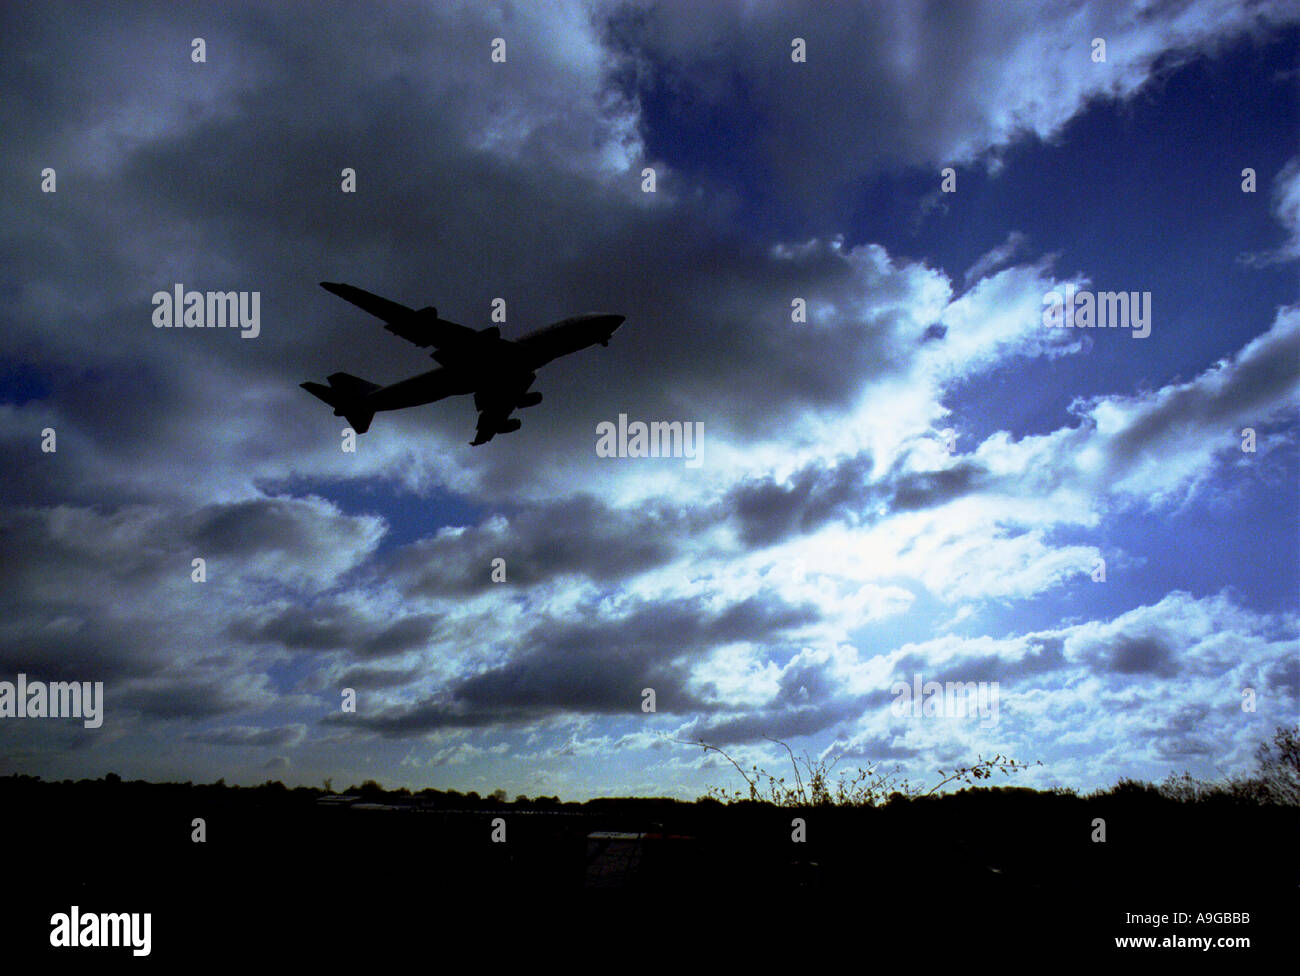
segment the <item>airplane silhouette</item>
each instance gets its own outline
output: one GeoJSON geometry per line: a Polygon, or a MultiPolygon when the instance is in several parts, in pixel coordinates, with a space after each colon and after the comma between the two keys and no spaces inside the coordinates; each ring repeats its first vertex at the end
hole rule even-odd
{"type": "Polygon", "coordinates": [[[536,370],[559,357],[598,343],[604,347],[626,318],[620,314],[590,313],[567,318],[515,340],[502,339],[496,326],[477,331],[439,317],[434,306],[416,310],[344,283],[320,282],[323,288],[385,321],[385,329],[421,347],[433,347],[432,357],[440,367],[384,387],[339,371],[327,377],[328,385],[305,381],[300,386],[334,408],[334,416],[343,416],[358,435],[367,431],[376,412],[400,409],[430,403],[451,396],[472,394],[479,415],[473,447],[489,442],[496,434],[519,430],[522,421],[508,418],[515,409],[535,406],[543,400],[541,392],[528,392],[536,377],[536,370]]]}

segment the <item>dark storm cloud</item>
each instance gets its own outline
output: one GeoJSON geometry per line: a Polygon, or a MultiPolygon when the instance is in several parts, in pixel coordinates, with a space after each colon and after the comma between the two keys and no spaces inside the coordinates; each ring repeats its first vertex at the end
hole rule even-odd
{"type": "Polygon", "coordinates": [[[1164,737],[1156,740],[1154,744],[1156,755],[1162,760],[1177,760],[1195,757],[1209,757],[1219,755],[1223,749],[1204,736],[1190,735],[1164,737]]]}
{"type": "Polygon", "coordinates": [[[235,726],[187,733],[185,740],[204,744],[237,747],[248,746],[271,746],[298,745],[306,735],[306,725],[295,724],[270,728],[243,726],[235,726]]]}
{"type": "Polygon", "coordinates": [[[872,495],[866,483],[872,464],[870,456],[860,455],[841,462],[831,469],[812,464],[796,472],[788,481],[781,483],[770,477],[742,482],[730,490],[725,505],[735,512],[743,541],[752,548],[770,545],[794,534],[813,531],[834,517],[855,514],[872,495]]]}
{"type": "Polygon", "coordinates": [[[424,646],[432,640],[443,618],[436,614],[419,614],[405,617],[396,621],[370,637],[361,645],[360,654],[364,657],[386,657],[424,646]]]}
{"type": "MultiPolygon", "coordinates": [[[[136,712],[149,720],[200,719],[266,707],[277,700],[261,681],[265,664],[225,639],[229,619],[261,595],[246,579],[268,569],[256,560],[268,552],[310,561],[314,581],[291,571],[278,573],[277,588],[292,590],[296,580],[311,589],[327,578],[338,548],[358,540],[374,540],[374,524],[344,516],[319,501],[266,500],[266,504],[210,506],[188,518],[158,505],[83,507],[68,505],[9,509],[0,518],[15,557],[0,565],[5,620],[0,627],[0,670],[11,668],[41,679],[105,681],[109,715],[136,712]],[[206,554],[221,553],[209,566],[208,582],[193,581],[190,560],[198,545],[206,554]]],[[[360,642],[361,650],[387,654],[405,637],[414,636],[391,620],[374,625],[360,642]]],[[[306,640],[306,624],[301,621],[297,637],[306,640]]]]}
{"type": "Polygon", "coordinates": [[[700,628],[701,640],[722,643],[738,641],[759,641],[769,637],[775,632],[811,625],[821,619],[821,611],[814,603],[790,604],[776,592],[768,591],[756,596],[752,596],[733,604],[700,628]]]}
{"type": "Polygon", "coordinates": [[[482,705],[503,704],[533,707],[542,705],[588,711],[623,712],[639,708],[641,689],[655,687],[659,711],[678,712],[703,706],[685,687],[686,662],[713,647],[741,641],[769,641],[784,631],[815,623],[820,615],[812,605],[792,606],[771,592],[735,603],[720,613],[711,612],[706,601],[700,598],[649,602],[620,618],[606,618],[594,623],[551,625],[547,623],[534,628],[526,641],[527,650],[508,664],[464,680],[455,688],[457,700],[482,705]]]}
{"type": "Polygon", "coordinates": [[[121,509],[107,516],[69,508],[27,506],[0,511],[0,528],[10,557],[0,562],[0,591],[14,604],[27,600],[74,604],[82,597],[96,604],[95,594],[80,592],[88,571],[124,584],[153,582],[167,571],[167,563],[174,559],[173,571],[179,571],[183,565],[176,539],[166,539],[161,513],[147,508],[121,509]]]}
{"type": "Polygon", "coordinates": [[[391,708],[379,714],[335,715],[323,720],[333,725],[357,725],[385,736],[405,737],[446,728],[520,723],[570,713],[639,714],[643,688],[654,688],[658,713],[711,711],[715,706],[697,697],[687,686],[690,663],[713,648],[739,641],[770,642],[786,631],[815,623],[819,616],[813,607],[788,605],[774,594],[761,594],[713,612],[703,598],[648,602],[619,618],[598,618],[594,624],[547,620],[533,627],[524,640],[522,650],[507,663],[453,683],[447,690],[416,705],[391,708]]]}
{"type": "Polygon", "coordinates": [[[900,476],[895,483],[891,505],[893,511],[913,511],[940,506],[954,499],[977,491],[988,484],[989,480],[986,470],[978,463],[963,460],[946,469],[929,472],[915,472],[900,476]]]}
{"type": "Polygon", "coordinates": [[[1137,730],[1137,738],[1150,739],[1156,755],[1165,760],[1175,760],[1190,757],[1214,755],[1218,751],[1204,733],[1209,726],[1212,710],[1204,704],[1187,704],[1178,708],[1162,727],[1137,730]]]}
{"type": "Polygon", "coordinates": [[[444,695],[428,699],[413,705],[388,708],[372,715],[364,709],[364,698],[359,697],[357,714],[333,713],[321,720],[327,727],[343,729],[356,727],[385,738],[399,739],[419,737],[445,729],[473,729],[533,721],[543,718],[546,712],[542,709],[498,708],[472,708],[457,704],[444,695]]]}
{"type": "Polygon", "coordinates": [[[336,684],[340,687],[348,687],[364,689],[377,689],[399,687],[407,685],[425,673],[423,667],[414,667],[406,669],[394,669],[359,666],[349,668],[338,675],[336,684]]]}
{"type": "Polygon", "coordinates": [[[126,504],[139,499],[134,493],[123,493],[97,482],[99,467],[92,442],[84,435],[59,423],[53,407],[45,400],[30,402],[23,411],[8,412],[0,406],[0,451],[6,459],[5,477],[0,480],[0,503],[7,507],[63,504],[126,504]],[[56,433],[56,453],[44,453],[40,449],[44,429],[52,426],[56,433]]]}
{"type": "Polygon", "coordinates": [[[319,607],[305,606],[291,606],[278,613],[262,617],[245,617],[233,621],[230,628],[231,637],[250,642],[267,641],[278,643],[291,650],[333,650],[345,648],[359,643],[367,622],[355,609],[327,604],[319,607]]]}
{"type": "Polygon", "coordinates": [[[868,706],[868,697],[845,699],[814,706],[791,707],[787,704],[776,707],[753,710],[741,716],[713,721],[701,720],[690,725],[680,734],[692,741],[701,740],[710,745],[721,746],[732,745],[760,740],[765,736],[777,739],[786,739],[817,734],[842,722],[856,720],[868,706]]]}
{"type": "MultiPolygon", "coordinates": [[[[183,437],[187,431],[183,425],[172,421],[161,407],[192,399],[195,392],[192,382],[173,363],[123,356],[111,349],[101,353],[91,367],[77,373],[61,372],[51,394],[61,414],[77,419],[77,433],[93,445],[112,445],[113,451],[127,454],[150,455],[158,442],[183,437]]],[[[105,309],[105,315],[125,321],[138,316],[138,308],[105,309]]]]}
{"type": "Polygon", "coordinates": [[[80,608],[81,617],[73,615],[74,608],[66,606],[59,608],[44,604],[39,607],[16,607],[6,604],[12,615],[0,634],[0,674],[27,673],[31,679],[53,680],[103,681],[110,686],[152,673],[166,661],[166,642],[155,635],[153,619],[142,615],[127,615],[121,618],[100,617],[98,609],[80,608]]]}
{"type": "Polygon", "coordinates": [[[462,531],[445,533],[394,551],[375,571],[382,577],[392,576],[407,594],[430,596],[468,595],[492,589],[492,560],[505,559],[507,582],[513,586],[527,586],[573,572],[610,585],[678,558],[689,539],[691,528],[702,524],[702,517],[658,501],[631,510],[612,508],[589,494],[578,494],[562,500],[522,507],[505,523],[490,521],[462,531]]]}
{"type": "Polygon", "coordinates": [[[1164,677],[1171,677],[1177,674],[1180,668],[1170,648],[1161,640],[1153,636],[1131,637],[1118,637],[1110,651],[1108,663],[1111,670],[1121,674],[1148,674],[1164,677]]]}
{"type": "Polygon", "coordinates": [[[1239,418],[1258,418],[1271,414],[1279,405],[1295,399],[1300,386],[1300,325],[1294,322],[1287,328],[1277,328],[1249,343],[1236,358],[1231,369],[1212,369],[1192,382],[1169,388],[1135,411],[1135,416],[1114,439],[1111,450],[1116,467],[1158,453],[1178,436],[1218,436],[1225,428],[1232,429],[1239,418]]]}
{"type": "Polygon", "coordinates": [[[878,761],[893,759],[911,759],[923,754],[921,749],[896,744],[896,739],[886,735],[861,737],[850,743],[842,743],[838,741],[832,746],[833,754],[847,759],[851,758],[878,761]]]}
{"type": "Polygon", "coordinates": [[[993,480],[978,462],[962,460],[948,468],[931,471],[902,470],[902,461],[877,481],[871,481],[872,459],[865,453],[828,466],[820,463],[807,465],[781,483],[771,476],[740,482],[727,493],[723,507],[734,512],[743,542],[754,549],[772,545],[796,535],[810,533],[835,519],[856,526],[892,511],[912,511],[935,507],[985,488],[993,480]]]}
{"type": "Polygon", "coordinates": [[[1300,655],[1294,655],[1288,658],[1270,663],[1264,668],[1265,683],[1266,687],[1300,703],[1300,655]]]}
{"type": "MultiPolygon", "coordinates": [[[[0,662],[26,662],[29,668],[94,670],[108,679],[149,674],[165,662],[194,649],[189,625],[205,631],[209,619],[221,619],[229,592],[222,586],[258,568],[245,560],[267,550],[313,561],[313,572],[326,572],[338,549],[373,537],[373,524],[343,516],[320,502],[266,500],[249,505],[209,506],[188,520],[160,507],[143,505],[100,509],[67,506],[13,508],[0,514],[0,522],[13,558],[0,563],[0,586],[6,612],[5,628],[0,631],[0,662]],[[220,560],[209,567],[210,581],[202,584],[191,581],[191,557],[197,548],[208,555],[241,556],[224,563],[229,573],[219,575],[220,560]]],[[[391,646],[403,633],[375,628],[376,652],[391,646]]],[[[206,653],[220,657],[221,644],[212,644],[206,653]]],[[[288,633],[291,617],[280,624],[288,633]]]]}
{"type": "Polygon", "coordinates": [[[204,507],[192,515],[188,533],[196,545],[213,554],[246,556],[269,551],[286,552],[299,557],[310,557],[332,542],[342,545],[362,546],[367,542],[361,523],[346,519],[335,520],[333,511],[314,509],[296,499],[262,498],[242,502],[204,507]],[[353,538],[322,539],[323,530],[330,521],[339,528],[352,529],[353,538]]]}
{"type": "Polygon", "coordinates": [[[232,683],[227,675],[203,679],[193,679],[178,677],[165,681],[153,681],[149,684],[124,689],[114,695],[109,704],[135,710],[149,718],[199,720],[243,711],[253,706],[267,704],[270,697],[252,690],[246,685],[232,683]]]}
{"type": "Polygon", "coordinates": [[[1211,710],[1209,706],[1201,703],[1188,703],[1179,707],[1160,731],[1172,733],[1189,733],[1203,726],[1211,710]]]}
{"type": "Polygon", "coordinates": [[[1020,659],[1009,659],[997,654],[959,656],[937,668],[926,660],[925,655],[909,654],[901,656],[894,665],[893,678],[910,684],[913,675],[920,674],[927,681],[949,682],[990,681],[1014,683],[1027,677],[1043,675],[1067,667],[1068,662],[1064,654],[1064,639],[1059,637],[1030,637],[1027,641],[1029,648],[1020,659]]]}
{"type": "Polygon", "coordinates": [[[354,608],[322,601],[309,605],[295,605],[267,614],[242,617],[231,622],[230,635],[242,641],[276,643],[290,650],[325,651],[345,650],[360,658],[379,658],[392,656],[423,647],[433,640],[443,616],[435,614],[413,614],[384,625],[354,608]]]}
{"type": "MultiPolygon", "coordinates": [[[[782,671],[777,692],[769,702],[745,712],[716,718],[698,717],[682,731],[681,736],[693,741],[702,740],[712,745],[730,745],[767,738],[783,739],[812,735],[856,722],[864,713],[884,706],[892,697],[888,689],[879,689],[863,694],[844,694],[842,680],[833,673],[830,661],[796,658],[782,671]]],[[[836,734],[840,738],[845,734],[842,728],[836,734]]]]}
{"type": "Polygon", "coordinates": [[[158,512],[141,506],[105,515],[78,509],[23,507],[0,512],[0,532],[5,540],[6,558],[0,561],[0,605],[4,610],[0,630],[0,671],[25,671],[34,677],[64,680],[102,680],[110,685],[152,673],[172,655],[175,637],[159,626],[148,604],[139,597],[154,590],[171,572],[175,579],[188,572],[188,563],[181,559],[175,539],[167,539],[158,512]]]}

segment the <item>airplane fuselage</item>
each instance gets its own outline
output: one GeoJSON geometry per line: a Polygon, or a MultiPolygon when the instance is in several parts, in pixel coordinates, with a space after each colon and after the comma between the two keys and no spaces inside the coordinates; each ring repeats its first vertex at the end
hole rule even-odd
{"type": "Polygon", "coordinates": [[[599,344],[606,344],[625,316],[601,313],[589,313],[570,317],[511,341],[499,340],[468,346],[442,366],[380,388],[365,396],[366,405],[377,412],[394,410],[427,404],[452,396],[472,394],[479,388],[481,378],[505,367],[524,373],[533,372],[559,357],[599,344]]]}

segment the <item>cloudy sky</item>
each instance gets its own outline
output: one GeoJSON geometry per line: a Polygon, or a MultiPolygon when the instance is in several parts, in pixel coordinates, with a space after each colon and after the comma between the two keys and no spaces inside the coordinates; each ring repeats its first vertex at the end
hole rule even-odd
{"type": "Polygon", "coordinates": [[[105,682],[105,721],[0,719],[0,772],[234,782],[355,783],[584,797],[628,793],[693,797],[739,778],[688,740],[705,739],[745,762],[781,763],[770,736],[853,765],[899,765],[917,782],[982,752],[1041,762],[1020,783],[1086,789],[1186,770],[1206,778],[1249,769],[1254,744],[1300,712],[1300,286],[1300,13],[1292,3],[921,4],[736,3],[5,5],[1,13],[0,426],[7,466],[1,489],[0,676],[105,682]],[[592,308],[628,316],[614,340],[543,369],[522,430],[471,450],[475,414],[466,397],[378,417],[353,454],[341,450],[341,421],[297,385],[341,369],[383,384],[432,368],[426,354],[317,286],[345,281],[478,328],[504,297],[507,338],[592,308]],[[260,293],[260,333],[153,328],[151,295],[176,286],[260,293]],[[1150,293],[1150,330],[1046,328],[1043,297],[1067,288],[1150,293]],[[702,423],[702,460],[597,457],[596,425],[618,419],[702,423]],[[999,716],[896,716],[891,686],[921,680],[997,682],[999,716]]]}

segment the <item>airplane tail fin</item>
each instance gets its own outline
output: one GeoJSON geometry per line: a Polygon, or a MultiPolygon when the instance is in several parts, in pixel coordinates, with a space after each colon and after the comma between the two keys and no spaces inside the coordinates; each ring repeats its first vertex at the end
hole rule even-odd
{"type": "Polygon", "coordinates": [[[377,385],[343,372],[336,372],[327,378],[329,386],[311,382],[305,382],[299,385],[334,408],[334,415],[344,417],[352,429],[360,435],[369,429],[375,411],[365,403],[366,395],[381,388],[377,385]]]}

